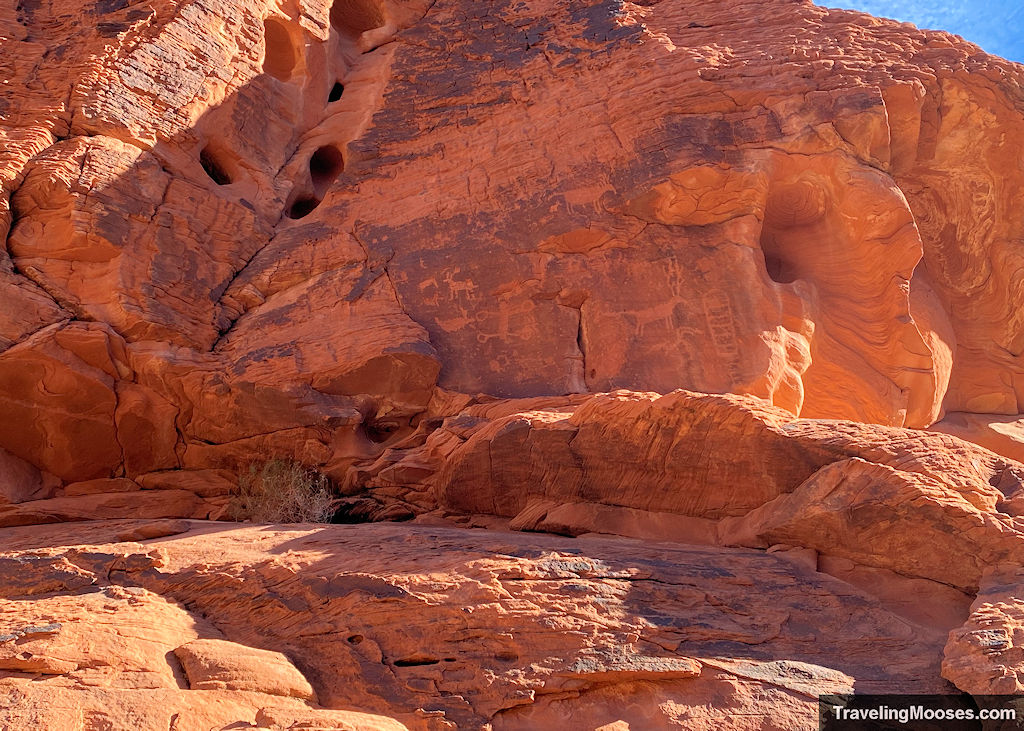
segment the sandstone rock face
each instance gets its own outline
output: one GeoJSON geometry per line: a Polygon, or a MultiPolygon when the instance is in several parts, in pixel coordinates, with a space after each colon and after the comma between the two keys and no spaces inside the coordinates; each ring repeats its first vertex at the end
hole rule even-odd
{"type": "Polygon", "coordinates": [[[28,597],[5,580],[3,592],[11,608],[2,637],[17,637],[22,658],[1,661],[5,722],[61,719],[66,712],[48,700],[82,695],[82,712],[113,729],[127,729],[124,713],[178,715],[177,729],[229,728],[232,722],[252,721],[260,728],[306,728],[275,719],[321,718],[313,728],[398,729],[401,723],[412,729],[478,728],[539,729],[563,724],[592,729],[616,723],[639,729],[802,728],[815,724],[818,692],[849,692],[854,686],[928,692],[949,687],[938,675],[945,632],[897,614],[869,594],[775,553],[666,544],[646,546],[611,538],[573,539],[399,525],[305,527],[300,529],[231,528],[202,523],[155,544],[113,543],[132,523],[3,529],[4,563],[40,561],[77,567],[77,578],[28,597]],[[92,655],[83,659],[73,636],[90,613],[104,611],[87,626],[97,633],[92,655]],[[295,696],[311,698],[310,687],[324,707],[368,709],[379,716],[301,707],[295,696]],[[49,549],[69,527],[95,545],[49,549]],[[41,616],[60,616],[60,625],[38,626],[41,616]]]}
{"type": "Polygon", "coordinates": [[[946,412],[1014,415],[1022,398],[1024,325],[1016,311],[1020,168],[1010,142],[1022,133],[1020,70],[952,37],[801,3],[772,3],[745,20],[727,3],[709,0],[692,9],[665,3],[430,4],[416,0],[285,4],[168,0],[156,8],[63,6],[45,1],[3,17],[9,94],[2,123],[3,318],[0,322],[0,404],[9,419],[0,448],[67,482],[169,470],[235,469],[255,452],[283,454],[342,476],[410,432],[428,413],[434,389],[511,398],[628,389],[748,393],[803,416],[926,428],[946,412]]]}
{"type": "Polygon", "coordinates": [[[1022,613],[1019,584],[1019,569],[1005,565],[987,573],[985,584],[971,608],[971,613],[965,625],[950,633],[943,663],[943,675],[966,692],[982,695],[1019,694],[1023,684],[1024,657],[1020,645],[1020,632],[1022,613]]]}
{"type": "Polygon", "coordinates": [[[394,451],[391,460],[363,479],[386,485],[416,465],[420,490],[408,490],[402,497],[421,511],[436,504],[448,515],[485,514],[509,519],[508,527],[576,535],[595,532],[713,544],[812,549],[813,554],[892,574],[889,584],[911,586],[923,579],[973,595],[988,566],[1021,560],[1024,547],[1019,515],[1024,493],[1024,465],[948,435],[847,422],[803,420],[748,396],[712,396],[679,391],[663,396],[622,392],[538,403],[538,399],[472,406],[443,422],[420,447],[394,451]]]}
{"type": "Polygon", "coordinates": [[[954,412],[946,415],[944,419],[932,425],[932,430],[954,435],[983,446],[995,452],[1011,458],[1019,462],[1024,462],[1024,419],[1018,415],[1006,416],[954,412]]]}
{"type": "Polygon", "coordinates": [[[813,728],[818,693],[863,690],[1018,692],[1021,686],[1019,565],[1024,561],[1024,290],[1023,207],[1024,70],[950,35],[801,2],[562,0],[160,0],[151,3],[32,0],[0,8],[0,544],[0,727],[116,729],[813,728]],[[271,459],[327,474],[339,493],[338,521],[412,521],[409,525],[287,529],[203,524],[228,517],[241,473],[271,459]]]}
{"type": "MultiPolygon", "coordinates": [[[[227,641],[216,625],[176,601],[115,577],[164,564],[166,555],[133,543],[106,546],[32,550],[5,554],[0,559],[3,586],[0,597],[0,681],[5,699],[0,705],[0,724],[10,729],[74,729],[96,727],[121,730],[166,728],[195,729],[253,727],[270,729],[315,728],[342,731],[397,731],[406,727],[395,720],[356,712],[321,710],[305,702],[314,700],[313,690],[302,674],[280,653],[227,641]],[[18,584],[7,573],[12,569],[24,572],[25,565],[37,566],[50,583],[18,584]]],[[[126,523],[105,538],[156,537],[152,524],[126,523]]],[[[186,525],[169,526],[171,535],[190,530],[186,525]]]]}
{"type": "Polygon", "coordinates": [[[606,504],[707,518],[741,515],[797,487],[827,465],[853,456],[918,473],[960,492],[980,508],[989,509],[1019,490],[1024,471],[1020,464],[964,442],[940,435],[845,422],[824,423],[798,419],[753,397],[714,396],[678,391],[662,396],[621,392],[590,397],[575,407],[530,410],[486,420],[487,407],[471,407],[446,422],[431,440],[459,439],[463,442],[445,457],[437,483],[439,501],[459,511],[516,515],[533,495],[566,500],[589,500],[606,504]]]}

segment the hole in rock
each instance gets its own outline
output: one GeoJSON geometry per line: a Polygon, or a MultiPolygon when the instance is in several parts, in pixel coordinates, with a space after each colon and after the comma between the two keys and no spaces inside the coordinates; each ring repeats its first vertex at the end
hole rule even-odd
{"type": "Polygon", "coordinates": [[[386,22],[383,10],[380,4],[374,0],[335,0],[331,7],[330,14],[330,21],[333,28],[340,33],[355,35],[383,26],[386,22]]]}
{"type": "Polygon", "coordinates": [[[369,497],[354,496],[340,500],[336,511],[331,520],[335,524],[357,524],[374,522],[382,507],[381,503],[369,497]]]}
{"type": "Polygon", "coordinates": [[[364,639],[363,635],[355,634],[348,637],[347,640],[350,644],[360,644],[364,639]]]}
{"type": "Polygon", "coordinates": [[[762,235],[760,243],[765,262],[766,270],[772,280],[779,283],[791,283],[799,279],[799,273],[794,265],[785,258],[779,250],[776,237],[766,230],[762,235]]]}
{"type": "Polygon", "coordinates": [[[328,103],[332,103],[340,100],[342,95],[344,91],[344,86],[340,82],[336,82],[333,86],[329,94],[328,99],[328,103]]]}
{"type": "Polygon", "coordinates": [[[321,201],[314,196],[301,196],[294,200],[289,207],[287,212],[287,216],[292,219],[300,219],[306,216],[318,207],[321,201]]]}
{"type": "Polygon", "coordinates": [[[386,441],[399,429],[399,425],[391,422],[385,423],[367,423],[365,426],[365,432],[368,439],[375,443],[381,443],[386,441]]]}
{"type": "Polygon", "coordinates": [[[210,178],[218,185],[227,185],[233,182],[232,177],[224,165],[219,159],[220,156],[211,149],[209,144],[201,150],[199,158],[201,166],[210,178]]]}
{"type": "Polygon", "coordinates": [[[289,32],[283,23],[273,18],[268,18],[264,21],[265,33],[265,56],[263,64],[263,71],[282,81],[288,81],[296,64],[296,56],[289,32]]]}
{"type": "Polygon", "coordinates": [[[317,149],[309,160],[309,170],[314,188],[318,193],[322,194],[344,169],[344,160],[341,152],[334,145],[327,145],[317,149]]]}
{"type": "Polygon", "coordinates": [[[394,665],[397,667],[407,667],[422,666],[438,664],[441,661],[436,658],[421,656],[413,656],[415,657],[406,658],[394,661],[394,665]]]}
{"type": "Polygon", "coordinates": [[[773,187],[766,198],[764,223],[760,239],[760,245],[764,256],[766,271],[771,279],[780,283],[791,283],[805,275],[811,260],[819,256],[818,252],[828,234],[822,229],[829,204],[828,192],[820,183],[810,179],[791,179],[773,187]]]}

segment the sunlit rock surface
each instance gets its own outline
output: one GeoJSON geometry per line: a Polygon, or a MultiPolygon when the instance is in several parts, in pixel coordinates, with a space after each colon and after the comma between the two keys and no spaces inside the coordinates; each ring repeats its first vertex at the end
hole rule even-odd
{"type": "Polygon", "coordinates": [[[1019,567],[1024,509],[1024,286],[1023,70],[951,35],[800,2],[501,0],[156,0],[11,0],[0,8],[0,462],[0,638],[0,725],[25,728],[266,729],[813,728],[817,693],[847,690],[1018,692],[1021,683],[1019,567]],[[222,522],[244,471],[265,459],[294,460],[329,477],[343,498],[339,521],[412,520],[399,526],[241,528],[222,522]]]}

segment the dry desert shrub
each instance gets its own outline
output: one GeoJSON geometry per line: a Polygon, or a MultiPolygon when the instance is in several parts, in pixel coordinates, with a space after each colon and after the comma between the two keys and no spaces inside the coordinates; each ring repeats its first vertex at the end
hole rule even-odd
{"type": "Polygon", "coordinates": [[[234,520],[264,523],[301,523],[305,522],[324,523],[330,522],[337,505],[330,483],[326,476],[291,460],[283,459],[272,459],[250,465],[249,470],[240,477],[238,490],[229,507],[229,514],[234,520]]]}

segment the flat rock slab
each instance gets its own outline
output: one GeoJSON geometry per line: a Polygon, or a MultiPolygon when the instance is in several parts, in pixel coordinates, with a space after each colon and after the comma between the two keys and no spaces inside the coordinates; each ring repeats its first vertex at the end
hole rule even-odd
{"type": "MultiPolygon", "coordinates": [[[[116,542],[131,526],[117,521],[19,528],[0,529],[0,545],[23,545],[0,558],[29,565],[50,593],[11,599],[10,635],[52,622],[61,629],[28,637],[45,666],[0,672],[0,691],[19,691],[18,713],[35,712],[55,729],[63,712],[46,705],[46,688],[83,707],[152,710],[158,696],[172,709],[200,705],[193,717],[181,710],[177,729],[203,731],[236,721],[285,716],[332,730],[318,714],[358,711],[414,729],[491,728],[508,731],[558,727],[593,729],[621,722],[634,729],[758,728],[769,720],[788,729],[814,728],[818,694],[857,691],[953,692],[940,667],[947,634],[964,616],[943,627],[921,625],[862,590],[776,552],[587,536],[576,538],[403,524],[299,526],[245,525],[190,521],[187,531],[148,542],[116,542]],[[163,615],[174,616],[178,629],[164,631],[159,647],[125,625],[164,622],[163,615]],[[104,644],[91,643],[83,616],[103,610],[104,644]],[[117,671],[116,656],[141,658],[132,668],[117,671]],[[67,546],[76,530],[97,544],[67,546]],[[13,613],[31,604],[33,616],[13,613]],[[94,679],[86,692],[78,679],[94,679]],[[72,670],[51,660],[74,662],[72,670]]],[[[118,711],[98,711],[116,730],[128,729],[118,711]]],[[[26,589],[12,578],[18,596],[26,589]]]]}

